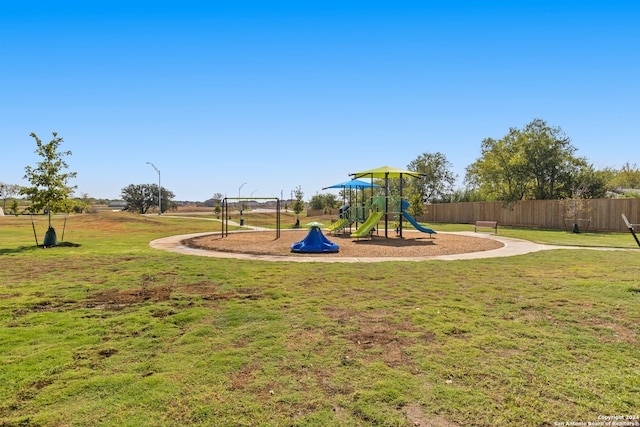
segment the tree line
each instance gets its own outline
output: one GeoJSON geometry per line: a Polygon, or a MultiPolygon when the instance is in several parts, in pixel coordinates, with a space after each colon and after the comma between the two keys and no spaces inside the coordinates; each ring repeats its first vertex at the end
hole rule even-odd
{"type": "MultiPolygon", "coordinates": [[[[512,128],[500,139],[486,138],[481,143],[481,156],[466,168],[463,188],[453,188],[458,177],[452,170],[452,165],[443,153],[422,153],[407,165],[408,170],[422,174],[422,179],[407,178],[403,183],[403,196],[410,202],[413,215],[420,215],[423,204],[474,201],[500,201],[509,203],[521,200],[548,199],[574,199],[616,197],[639,197],[638,193],[628,189],[640,189],[640,170],[636,164],[626,163],[620,169],[608,168],[597,170],[586,158],[575,155],[578,150],[561,128],[548,125],[544,120],[535,119],[521,129],[512,128]]],[[[324,194],[318,194],[312,198],[311,208],[320,209],[328,207],[338,207],[341,201],[324,194]]],[[[355,190],[341,190],[340,197],[354,197],[355,190]]],[[[390,185],[392,191],[399,187],[399,180],[391,180],[390,185]]],[[[372,190],[374,195],[383,194],[382,188],[372,190]]]]}
{"type": "MultiPolygon", "coordinates": [[[[576,155],[578,149],[560,127],[549,126],[543,119],[535,119],[521,129],[511,128],[499,139],[489,137],[481,140],[481,156],[465,168],[464,188],[454,188],[458,176],[452,171],[452,165],[443,153],[424,152],[407,165],[407,169],[422,174],[422,179],[406,179],[403,183],[403,195],[410,203],[415,215],[420,214],[423,204],[467,201],[501,201],[509,203],[521,200],[545,199],[621,197],[638,197],[638,193],[628,189],[640,189],[640,170],[636,164],[627,162],[620,169],[608,168],[598,170],[585,158],[576,155]]],[[[15,196],[21,195],[30,201],[29,212],[82,212],[91,200],[85,193],[79,198],[70,198],[76,187],[69,184],[69,180],[76,177],[76,172],[68,172],[65,157],[71,155],[71,151],[58,151],[63,139],[54,132],[51,142],[45,144],[32,132],[37,146],[36,152],[43,158],[35,167],[25,167],[25,177],[32,185],[24,187],[0,182],[0,196],[4,212],[11,209],[16,215],[18,208],[15,196]]],[[[163,212],[175,209],[174,194],[164,187],[159,189],[156,184],[130,184],[121,190],[121,196],[130,211],[143,214],[152,211],[160,204],[163,212]]],[[[344,189],[336,197],[333,193],[315,194],[310,198],[309,207],[313,209],[335,208],[356,197],[356,190],[344,189]]],[[[298,186],[295,210],[300,209],[302,190],[298,186]]],[[[401,184],[393,179],[390,183],[393,190],[401,184]]],[[[372,191],[374,195],[381,194],[384,190],[379,188],[372,191]]],[[[220,199],[222,195],[216,194],[212,199],[220,199]]]]}

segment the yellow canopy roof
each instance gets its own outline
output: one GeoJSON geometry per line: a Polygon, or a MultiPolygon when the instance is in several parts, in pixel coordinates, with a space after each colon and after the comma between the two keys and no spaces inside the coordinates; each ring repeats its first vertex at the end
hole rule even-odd
{"type": "Polygon", "coordinates": [[[399,178],[403,176],[403,175],[415,177],[419,177],[423,176],[423,174],[416,172],[401,169],[388,166],[384,166],[372,169],[360,172],[349,174],[351,176],[355,179],[366,177],[373,178],[399,178]]]}

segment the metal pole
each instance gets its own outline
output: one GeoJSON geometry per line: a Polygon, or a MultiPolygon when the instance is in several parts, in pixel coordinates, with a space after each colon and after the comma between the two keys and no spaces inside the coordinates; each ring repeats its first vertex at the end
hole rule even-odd
{"type": "Polygon", "coordinates": [[[640,245],[640,241],[637,236],[633,227],[629,227],[629,230],[633,236],[638,245],[639,247],[640,245]]]}
{"type": "Polygon", "coordinates": [[[240,184],[238,195],[238,202],[239,210],[241,213],[242,208],[241,201],[241,190],[244,185],[248,183],[246,182],[244,182],[241,186],[240,184]]]}
{"type": "Polygon", "coordinates": [[[389,177],[389,173],[385,171],[385,238],[388,238],[388,213],[389,205],[388,207],[389,187],[388,183],[389,177]]]}
{"type": "Polygon", "coordinates": [[[223,214],[222,223],[222,230],[221,237],[223,238],[227,236],[228,236],[228,202],[226,197],[225,197],[222,202],[222,216],[223,214]]]}
{"type": "Polygon", "coordinates": [[[631,224],[625,214],[622,214],[622,217],[628,229],[633,236],[639,247],[640,245],[640,241],[637,236],[636,234],[633,225],[635,224],[631,224]]]}
{"type": "Polygon", "coordinates": [[[158,188],[158,215],[161,215],[161,173],[159,169],[152,163],[150,162],[146,162],[146,163],[151,165],[156,171],[158,174],[158,183],[159,181],[158,188]]]}
{"type": "Polygon", "coordinates": [[[400,174],[400,202],[398,218],[399,224],[399,236],[402,240],[403,236],[403,209],[402,204],[403,200],[402,196],[403,190],[403,181],[402,174],[400,174]]]}
{"type": "Polygon", "coordinates": [[[280,215],[280,199],[276,198],[276,239],[280,239],[280,231],[281,227],[280,220],[281,222],[280,215]]]}

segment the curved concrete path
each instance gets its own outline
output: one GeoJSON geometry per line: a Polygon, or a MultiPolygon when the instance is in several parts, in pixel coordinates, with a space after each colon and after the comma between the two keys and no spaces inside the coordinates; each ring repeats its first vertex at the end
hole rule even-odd
{"type": "Polygon", "coordinates": [[[184,240],[195,237],[216,234],[216,231],[172,236],[153,240],[148,244],[156,249],[183,254],[209,257],[250,260],[297,262],[341,262],[345,263],[368,262],[409,261],[479,259],[521,255],[542,250],[561,249],[621,250],[634,250],[628,249],[565,246],[547,245],[539,244],[524,240],[499,236],[490,234],[481,234],[469,232],[441,233],[445,234],[453,234],[479,238],[489,238],[502,242],[504,246],[495,250],[447,255],[415,257],[336,257],[329,254],[317,254],[312,256],[284,255],[260,255],[224,252],[191,248],[181,244],[184,240]]]}

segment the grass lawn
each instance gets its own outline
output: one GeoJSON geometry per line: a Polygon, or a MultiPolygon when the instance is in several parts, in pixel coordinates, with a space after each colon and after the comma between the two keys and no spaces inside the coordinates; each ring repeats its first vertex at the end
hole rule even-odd
{"type": "MultiPolygon", "coordinates": [[[[640,416],[640,251],[555,250],[507,258],[460,261],[388,262],[369,264],[260,262],[186,256],[154,250],[147,243],[158,237],[220,229],[215,221],[108,213],[69,217],[64,239],[74,245],[46,249],[36,248],[30,217],[0,217],[0,426],[372,426],[553,426],[568,422],[597,422],[599,416],[640,416]]],[[[499,229],[500,235],[528,238],[541,243],[599,245],[635,247],[631,235],[499,229]]],[[[37,223],[40,243],[46,229],[46,219],[39,216],[37,223]]],[[[437,231],[469,226],[433,225],[437,231]]],[[[63,219],[53,219],[60,240],[63,219]]]]}

